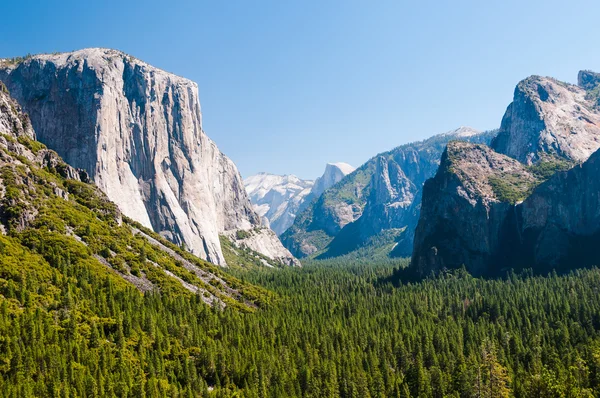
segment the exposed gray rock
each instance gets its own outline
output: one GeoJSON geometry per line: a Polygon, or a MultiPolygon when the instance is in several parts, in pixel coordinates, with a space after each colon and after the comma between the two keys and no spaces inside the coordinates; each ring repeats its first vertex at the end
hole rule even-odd
{"type": "Polygon", "coordinates": [[[499,134],[490,148],[450,144],[435,178],[427,181],[423,193],[421,217],[415,235],[411,269],[421,276],[447,268],[464,266],[475,275],[497,275],[509,268],[532,268],[539,273],[554,269],[566,269],[600,263],[597,247],[600,242],[600,176],[599,172],[600,114],[595,107],[599,79],[596,73],[585,71],[579,73],[579,87],[562,83],[550,78],[531,77],[520,82],[515,91],[515,98],[505,114],[499,134]]]}
{"type": "Polygon", "coordinates": [[[319,258],[335,257],[349,253],[362,247],[393,246],[392,255],[399,256],[408,256],[412,251],[413,232],[419,216],[422,185],[426,179],[434,175],[439,163],[440,156],[447,142],[453,139],[489,143],[496,132],[480,132],[468,127],[461,128],[435,136],[423,141],[404,145],[376,156],[331,188],[326,191],[302,213],[298,217],[292,227],[282,235],[282,240],[294,255],[302,257],[320,252],[319,258]]]}
{"type": "MultiPolygon", "coordinates": [[[[600,112],[594,108],[595,103],[584,88],[557,81],[546,77],[532,76],[520,82],[516,87],[513,101],[508,107],[501,124],[500,131],[491,146],[498,152],[505,154],[526,164],[538,162],[541,154],[557,156],[576,162],[583,162],[600,147],[600,112]]],[[[593,86],[591,74],[581,72],[580,83],[587,87],[593,86]]]]}
{"type": "Polygon", "coordinates": [[[597,88],[600,84],[600,74],[592,71],[587,70],[583,70],[578,73],[578,86],[579,86],[587,91],[591,91],[597,88]]]}
{"type": "Polygon", "coordinates": [[[14,138],[25,137],[31,139],[35,139],[35,134],[28,116],[27,114],[23,113],[19,104],[11,98],[7,88],[0,80],[0,133],[14,138]]]}
{"type": "Polygon", "coordinates": [[[353,172],[355,168],[347,163],[339,162],[337,163],[328,163],[322,176],[316,179],[311,191],[312,199],[317,198],[327,189],[338,183],[340,181],[347,175],[353,172]]]}
{"type": "Polygon", "coordinates": [[[517,233],[520,238],[520,252],[522,265],[532,267],[537,270],[542,271],[556,268],[560,270],[600,264],[600,252],[598,248],[600,244],[600,150],[592,155],[587,161],[565,172],[559,172],[550,179],[536,188],[533,192],[518,208],[520,217],[517,233]]]}
{"type": "Polygon", "coordinates": [[[525,197],[537,182],[537,178],[521,163],[504,155],[497,153],[487,146],[460,142],[450,142],[442,157],[439,169],[434,178],[427,180],[424,186],[420,218],[416,228],[411,266],[420,277],[446,268],[451,269],[465,265],[470,272],[475,275],[489,274],[491,262],[500,262],[503,232],[507,224],[515,220],[511,218],[514,205],[507,200],[505,196],[514,194],[515,200],[525,197]],[[506,186],[497,184],[506,182],[506,186]]]}
{"type": "Polygon", "coordinates": [[[411,267],[419,276],[425,276],[432,272],[464,266],[474,275],[500,275],[508,269],[532,268],[535,272],[544,273],[554,269],[565,271],[574,268],[600,264],[600,254],[597,249],[600,242],[600,149],[585,162],[567,171],[559,171],[548,180],[530,190],[539,180],[527,167],[503,155],[498,154],[487,148],[463,148],[460,156],[467,160],[454,161],[448,160],[458,150],[449,143],[448,152],[436,177],[426,181],[421,216],[417,229],[411,267]],[[515,203],[498,196],[493,185],[488,182],[494,178],[519,182],[521,188],[516,187],[526,199],[515,203]]]}
{"type": "MultiPolygon", "coordinates": [[[[225,264],[219,241],[219,232],[251,228],[261,225],[259,218],[253,211],[234,163],[224,155],[203,131],[197,85],[193,82],[158,69],[119,51],[98,48],[60,54],[34,56],[20,63],[0,60],[0,78],[29,115],[40,141],[56,151],[72,166],[86,170],[94,181],[125,214],[144,225],[150,227],[175,243],[184,245],[195,254],[216,264],[225,264]]],[[[263,254],[273,258],[285,257],[287,251],[275,241],[270,247],[275,251],[263,254]]]]}
{"type": "MultiPolygon", "coordinates": [[[[7,194],[7,187],[8,181],[3,181],[0,177],[0,220],[2,224],[1,233],[7,232],[5,226],[9,225],[19,231],[28,227],[38,214],[38,210],[32,201],[27,201],[25,193],[15,194],[15,186],[23,187],[28,191],[35,192],[34,175],[30,173],[29,165],[34,164],[39,167],[47,167],[50,171],[54,171],[66,178],[78,181],[84,180],[87,176],[85,172],[76,169],[63,162],[55,152],[44,148],[35,140],[36,136],[28,116],[22,110],[19,104],[10,96],[7,87],[0,81],[0,166],[6,166],[14,170],[11,183],[13,191],[7,194]],[[13,212],[15,208],[19,209],[18,213],[13,212]]],[[[64,199],[68,199],[68,193],[61,189],[53,181],[50,185],[54,194],[64,199]]]]}
{"type": "Polygon", "coordinates": [[[302,211],[325,190],[337,183],[355,168],[345,163],[328,163],[326,167],[324,174],[315,181],[300,179],[293,175],[280,176],[267,173],[261,173],[247,178],[244,182],[245,186],[255,210],[263,219],[263,223],[275,231],[279,236],[292,225],[297,214],[302,211]]]}

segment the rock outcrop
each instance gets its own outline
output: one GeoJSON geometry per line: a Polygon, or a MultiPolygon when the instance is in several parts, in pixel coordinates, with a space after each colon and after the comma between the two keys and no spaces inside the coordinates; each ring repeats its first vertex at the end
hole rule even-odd
{"type": "Polygon", "coordinates": [[[524,80],[516,87],[514,100],[506,111],[499,134],[493,141],[490,148],[450,143],[436,177],[426,182],[423,194],[421,215],[415,235],[411,269],[421,277],[433,272],[465,266],[474,275],[498,275],[510,268],[533,268],[538,272],[592,264],[600,260],[592,248],[599,243],[598,203],[600,178],[597,172],[600,143],[600,113],[596,107],[598,75],[592,72],[579,72],[579,87],[536,76],[524,80]]]}
{"type": "Polygon", "coordinates": [[[338,183],[340,181],[347,175],[353,172],[355,168],[347,163],[339,162],[337,163],[328,163],[322,176],[316,179],[313,186],[311,190],[312,198],[318,198],[327,189],[338,183]]]}
{"type": "Polygon", "coordinates": [[[486,147],[460,147],[451,142],[438,173],[425,184],[421,216],[416,233],[411,268],[420,277],[446,269],[455,269],[464,265],[472,275],[500,275],[509,269],[531,268],[537,273],[546,273],[553,269],[564,271],[574,268],[600,264],[600,254],[597,249],[600,242],[600,149],[585,162],[566,171],[558,171],[547,181],[540,183],[542,177],[531,168],[486,147]]]}
{"type": "Polygon", "coordinates": [[[32,127],[28,115],[22,112],[20,105],[10,97],[7,87],[0,81],[0,133],[17,139],[23,137],[30,139],[35,139],[35,133],[32,127]]]}
{"type": "Polygon", "coordinates": [[[282,240],[287,248],[298,257],[319,254],[319,258],[337,257],[365,247],[382,247],[393,255],[398,256],[410,255],[412,248],[412,236],[419,214],[422,185],[426,179],[434,175],[439,163],[440,156],[447,142],[454,139],[476,142],[489,143],[496,132],[480,132],[468,127],[463,127],[420,142],[404,145],[376,156],[350,174],[339,183],[327,190],[303,212],[297,218],[293,226],[282,235],[282,240]]]}
{"type": "MultiPolygon", "coordinates": [[[[499,132],[491,146],[498,152],[505,154],[525,164],[531,164],[539,161],[542,155],[558,156],[576,162],[583,162],[600,147],[600,113],[595,107],[595,101],[585,88],[561,82],[551,78],[532,76],[520,82],[515,89],[513,102],[509,105],[503,118],[499,132]]],[[[580,77],[580,84],[589,87],[595,85],[592,74],[581,72],[580,77]]]]}
{"type": "Polygon", "coordinates": [[[600,244],[600,149],[584,163],[564,172],[558,172],[550,179],[536,188],[530,196],[518,207],[519,221],[517,233],[520,238],[519,257],[517,264],[526,267],[531,267],[540,273],[554,268],[563,271],[577,267],[600,265],[600,252],[598,248],[600,244]]]}
{"type": "MultiPolygon", "coordinates": [[[[29,226],[39,212],[35,202],[27,196],[36,196],[29,193],[35,192],[35,184],[40,178],[31,173],[31,168],[44,168],[49,172],[70,180],[88,182],[88,176],[85,171],[76,169],[68,165],[53,151],[48,149],[36,141],[36,135],[27,114],[23,112],[20,106],[10,95],[6,86],[0,80],[0,167],[2,171],[0,175],[0,232],[7,233],[7,227],[20,231],[29,226]],[[15,186],[23,187],[28,192],[19,192],[15,186]]],[[[45,182],[53,194],[67,200],[69,196],[68,192],[58,186],[55,182],[45,182]]],[[[120,214],[115,212],[115,220],[120,223],[120,214]]]]}
{"type": "MultiPolygon", "coordinates": [[[[59,155],[39,142],[27,116],[16,101],[11,98],[5,86],[0,81],[0,233],[9,235],[9,239],[3,239],[3,246],[10,242],[10,253],[2,253],[11,261],[23,261],[24,271],[42,277],[53,274],[45,271],[57,267],[70,274],[75,267],[91,275],[88,286],[94,289],[109,281],[110,285],[122,289],[119,279],[143,292],[168,291],[170,295],[181,295],[186,298],[190,292],[205,303],[220,308],[233,304],[238,308],[257,309],[258,297],[251,285],[224,273],[217,267],[190,254],[166,241],[157,234],[122,216],[120,210],[97,186],[84,181],[87,173],[66,164],[59,155]]],[[[23,279],[24,272],[10,272],[10,264],[3,264],[3,277],[16,276],[15,282],[23,279]]],[[[228,258],[238,262],[257,253],[243,249],[228,258]]],[[[57,291],[64,287],[60,278],[52,277],[57,291]]]]}
{"type": "Polygon", "coordinates": [[[327,189],[337,183],[348,174],[354,171],[353,167],[345,163],[328,163],[326,167],[324,174],[316,180],[303,180],[293,175],[280,176],[267,173],[260,173],[244,180],[244,184],[255,210],[263,220],[263,224],[268,226],[279,235],[286,231],[293,223],[297,214],[306,208],[311,202],[317,198],[327,189]]]}
{"type": "MultiPolygon", "coordinates": [[[[163,71],[119,51],[96,48],[61,54],[37,55],[18,62],[0,60],[0,78],[28,114],[40,141],[56,151],[72,166],[86,170],[94,181],[127,216],[156,231],[173,242],[185,246],[195,254],[216,264],[225,264],[218,235],[227,231],[255,229],[260,226],[260,219],[253,210],[244,189],[242,180],[233,162],[222,153],[203,131],[197,83],[163,71]]],[[[271,246],[274,252],[262,253],[272,258],[291,257],[287,250],[275,241],[271,246]]],[[[273,236],[265,228],[266,240],[273,236]]]]}
{"type": "Polygon", "coordinates": [[[516,221],[513,214],[514,203],[526,197],[539,180],[525,165],[507,156],[498,153],[484,145],[477,145],[455,141],[449,143],[443,155],[439,169],[434,178],[427,180],[424,186],[420,218],[416,228],[411,266],[418,275],[422,276],[445,269],[457,268],[463,265],[474,275],[488,274],[492,264],[502,263],[503,237],[510,234],[516,221]]]}
{"type": "Polygon", "coordinates": [[[600,85],[600,74],[592,71],[587,70],[583,70],[578,73],[578,86],[582,88],[588,92],[593,98],[596,93],[592,92],[597,89],[600,85]]]}

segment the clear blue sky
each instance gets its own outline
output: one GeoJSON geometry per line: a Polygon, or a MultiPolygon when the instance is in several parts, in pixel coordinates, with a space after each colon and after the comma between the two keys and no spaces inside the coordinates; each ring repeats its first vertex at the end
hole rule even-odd
{"type": "Polygon", "coordinates": [[[497,128],[517,82],[530,74],[548,75],[574,83],[578,69],[600,69],[600,1],[427,1],[279,0],[139,1],[5,0],[2,5],[0,31],[0,57],[42,52],[67,51],[88,47],[108,47],[123,50],[158,67],[192,79],[199,83],[205,131],[235,163],[245,177],[257,172],[292,173],[308,179],[320,175],[326,162],[345,161],[357,166],[379,152],[466,124],[481,129],[497,128]]]}

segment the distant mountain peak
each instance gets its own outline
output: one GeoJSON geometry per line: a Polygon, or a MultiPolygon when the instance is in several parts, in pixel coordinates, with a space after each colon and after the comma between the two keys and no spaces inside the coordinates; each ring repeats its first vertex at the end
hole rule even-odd
{"type": "Polygon", "coordinates": [[[294,221],[297,214],[301,211],[313,200],[321,195],[323,191],[336,183],[348,174],[355,170],[353,166],[343,162],[327,163],[323,175],[315,181],[301,179],[294,175],[279,175],[262,172],[244,179],[244,185],[256,212],[261,218],[264,225],[268,226],[280,235],[288,229],[294,221]]]}
{"type": "Polygon", "coordinates": [[[463,138],[470,137],[483,133],[481,131],[468,126],[462,126],[454,130],[452,130],[442,134],[444,136],[450,136],[463,138]]]}
{"type": "Polygon", "coordinates": [[[331,163],[327,163],[326,165],[326,169],[327,171],[327,167],[334,167],[340,170],[345,174],[349,174],[355,170],[355,168],[349,164],[344,162],[335,162],[331,163]]]}
{"type": "Polygon", "coordinates": [[[327,189],[334,185],[347,175],[353,172],[355,168],[347,163],[339,162],[337,163],[327,163],[323,175],[316,180],[314,185],[312,189],[312,193],[314,197],[318,197],[327,189]]]}

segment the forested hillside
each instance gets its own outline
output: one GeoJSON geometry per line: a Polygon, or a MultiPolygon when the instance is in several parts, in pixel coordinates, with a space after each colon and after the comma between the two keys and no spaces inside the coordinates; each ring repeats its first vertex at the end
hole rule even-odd
{"type": "Polygon", "coordinates": [[[461,271],[415,284],[394,286],[396,266],[389,264],[308,264],[302,269],[237,271],[238,276],[275,291],[279,297],[268,306],[250,314],[230,307],[220,310],[206,306],[197,295],[178,295],[154,292],[143,295],[118,279],[99,275],[91,268],[70,260],[55,264],[17,245],[13,238],[2,238],[2,293],[0,304],[0,395],[9,397],[68,396],[347,397],[507,397],[592,397],[600,393],[600,303],[597,299],[600,274],[598,269],[579,271],[563,276],[531,277],[526,274],[495,280],[475,279],[461,271]]]}

